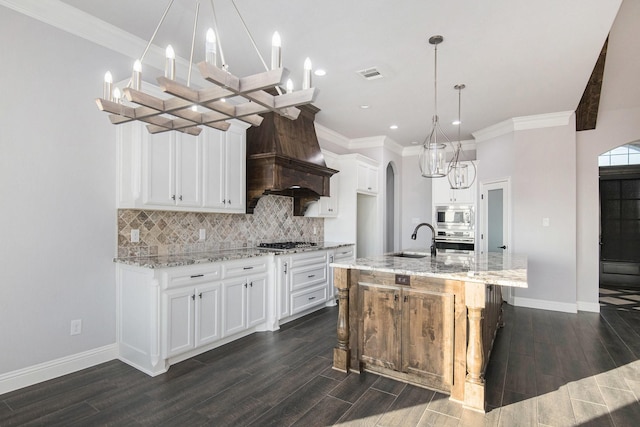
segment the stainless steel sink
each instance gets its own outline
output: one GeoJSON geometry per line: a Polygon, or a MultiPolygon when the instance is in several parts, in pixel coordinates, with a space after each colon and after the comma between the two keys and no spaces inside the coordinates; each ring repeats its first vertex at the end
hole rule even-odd
{"type": "Polygon", "coordinates": [[[416,259],[423,258],[427,257],[427,254],[414,252],[401,252],[393,254],[394,257],[415,258],[416,259]]]}

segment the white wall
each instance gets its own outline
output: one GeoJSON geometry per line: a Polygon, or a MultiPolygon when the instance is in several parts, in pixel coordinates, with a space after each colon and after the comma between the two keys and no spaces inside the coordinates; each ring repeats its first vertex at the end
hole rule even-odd
{"type": "Polygon", "coordinates": [[[413,241],[410,237],[417,224],[423,222],[432,222],[432,196],[431,179],[422,177],[420,171],[419,166],[418,155],[413,156],[406,156],[402,158],[402,165],[400,175],[403,184],[401,188],[402,211],[401,212],[400,248],[404,249],[419,248],[426,248],[430,246],[431,236],[419,235],[417,241],[413,241]]]}
{"type": "Polygon", "coordinates": [[[571,311],[576,311],[576,164],[575,119],[572,114],[568,124],[516,131],[478,143],[477,150],[478,161],[482,166],[479,170],[479,183],[507,177],[511,177],[511,199],[512,213],[511,236],[511,251],[528,255],[528,289],[516,289],[516,305],[571,311]],[[550,227],[542,227],[542,218],[550,218],[550,227]]]}
{"type": "Polygon", "coordinates": [[[577,137],[577,244],[578,249],[577,268],[577,301],[582,310],[597,311],[598,307],[599,270],[599,228],[600,224],[599,209],[599,184],[598,155],[620,145],[640,140],[640,108],[635,108],[607,111],[601,111],[598,116],[597,128],[593,130],[578,132],[577,137]]]}
{"type": "Polygon", "coordinates": [[[0,46],[2,89],[0,99],[0,273],[0,374],[109,345],[115,343],[115,283],[113,258],[115,249],[115,130],[104,113],[97,111],[94,99],[102,94],[102,79],[108,65],[123,67],[128,61],[95,45],[0,6],[0,46]],[[82,335],[69,336],[71,319],[82,319],[82,335]]]}

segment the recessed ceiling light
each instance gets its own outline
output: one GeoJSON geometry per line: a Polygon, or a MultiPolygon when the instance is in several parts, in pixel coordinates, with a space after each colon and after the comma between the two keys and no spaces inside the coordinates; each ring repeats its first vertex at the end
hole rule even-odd
{"type": "Polygon", "coordinates": [[[371,106],[367,104],[364,104],[360,105],[360,108],[363,109],[369,109],[370,107],[371,106]]]}
{"type": "Polygon", "coordinates": [[[396,124],[392,125],[389,127],[389,128],[393,130],[398,129],[398,125],[394,125],[396,124]]]}
{"type": "Polygon", "coordinates": [[[412,145],[416,145],[419,143],[416,141],[412,141],[411,143],[412,145]]]}
{"type": "Polygon", "coordinates": [[[326,71],[323,69],[318,69],[313,73],[317,76],[324,76],[326,75],[326,71]]]}
{"type": "Polygon", "coordinates": [[[459,120],[454,120],[453,122],[452,120],[452,125],[460,125],[461,123],[461,121],[459,120]]]}

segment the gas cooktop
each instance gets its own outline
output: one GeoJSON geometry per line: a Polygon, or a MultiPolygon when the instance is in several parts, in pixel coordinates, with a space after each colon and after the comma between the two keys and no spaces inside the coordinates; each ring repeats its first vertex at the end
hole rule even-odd
{"type": "Polygon", "coordinates": [[[259,249],[282,250],[285,250],[299,248],[304,248],[313,247],[317,246],[317,243],[311,242],[268,242],[264,243],[260,243],[258,246],[259,249]]]}

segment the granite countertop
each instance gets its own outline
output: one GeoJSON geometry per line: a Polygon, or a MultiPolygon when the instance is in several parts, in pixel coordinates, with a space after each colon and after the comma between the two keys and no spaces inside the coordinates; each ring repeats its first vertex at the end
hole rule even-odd
{"type": "Polygon", "coordinates": [[[159,268],[185,266],[190,265],[242,259],[271,255],[279,256],[288,254],[331,249],[353,245],[353,243],[325,242],[316,246],[283,250],[264,249],[254,248],[243,248],[178,254],[136,257],[115,257],[113,262],[129,265],[153,269],[159,268]]]}
{"type": "Polygon", "coordinates": [[[391,254],[357,259],[353,262],[341,263],[332,263],[331,267],[365,270],[371,270],[399,274],[432,277],[506,286],[527,288],[527,256],[517,254],[501,254],[491,253],[483,255],[474,253],[464,254],[439,254],[434,258],[430,257],[428,248],[422,250],[408,250],[403,252],[412,253],[423,253],[427,256],[423,258],[410,258],[398,257],[391,254]]]}

